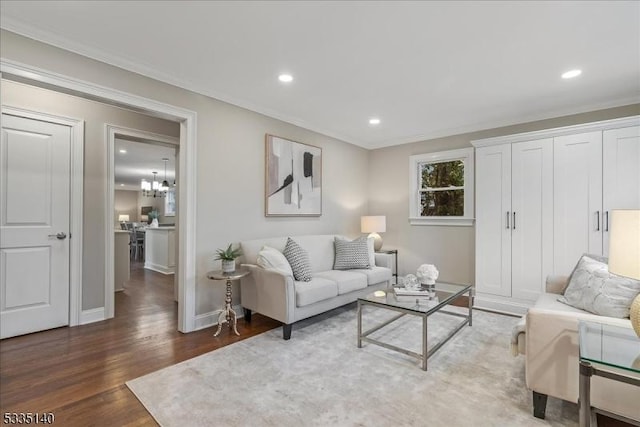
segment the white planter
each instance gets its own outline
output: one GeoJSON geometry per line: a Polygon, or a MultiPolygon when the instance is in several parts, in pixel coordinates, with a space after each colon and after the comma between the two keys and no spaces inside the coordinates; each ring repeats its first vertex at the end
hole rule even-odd
{"type": "Polygon", "coordinates": [[[150,226],[150,227],[155,228],[159,227],[158,219],[156,218],[154,218],[151,223],[150,226]]]}
{"type": "Polygon", "coordinates": [[[235,270],[235,260],[222,260],[222,269],[223,273],[233,273],[235,270]]]}

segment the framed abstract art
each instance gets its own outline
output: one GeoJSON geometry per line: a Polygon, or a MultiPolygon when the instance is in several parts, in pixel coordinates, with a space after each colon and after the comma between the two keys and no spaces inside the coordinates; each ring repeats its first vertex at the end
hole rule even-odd
{"type": "Polygon", "coordinates": [[[265,140],[266,175],[265,180],[265,216],[320,216],[322,212],[322,149],[314,146],[267,134],[265,140]]]}

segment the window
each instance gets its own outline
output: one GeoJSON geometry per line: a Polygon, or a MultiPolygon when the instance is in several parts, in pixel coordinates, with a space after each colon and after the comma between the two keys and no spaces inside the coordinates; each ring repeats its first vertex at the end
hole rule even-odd
{"type": "Polygon", "coordinates": [[[410,177],[411,181],[410,208],[410,224],[415,225],[473,225],[473,148],[462,149],[410,156],[410,177]]]}
{"type": "Polygon", "coordinates": [[[165,199],[165,203],[164,216],[175,216],[176,212],[175,189],[176,188],[172,187],[168,189],[165,199]]]}

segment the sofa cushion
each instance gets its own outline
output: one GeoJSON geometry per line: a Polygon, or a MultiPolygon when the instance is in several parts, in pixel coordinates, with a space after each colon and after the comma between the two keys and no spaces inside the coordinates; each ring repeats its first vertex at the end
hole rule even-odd
{"type": "Polygon", "coordinates": [[[336,236],[334,243],[335,245],[335,253],[334,270],[344,270],[368,268],[370,267],[367,237],[363,237],[350,241],[336,236]]]}
{"type": "Polygon", "coordinates": [[[354,272],[366,275],[367,279],[367,282],[369,286],[377,284],[391,279],[392,275],[391,269],[384,267],[375,266],[369,269],[358,269],[350,270],[350,272],[354,272]]]}
{"type": "Polygon", "coordinates": [[[311,280],[311,268],[308,252],[290,238],[288,238],[283,253],[291,267],[295,280],[307,282],[311,280]]]}
{"type": "Polygon", "coordinates": [[[290,264],[284,255],[278,250],[265,245],[258,254],[257,261],[257,265],[263,268],[276,271],[286,276],[292,276],[293,274],[290,264]]]}
{"type": "Polygon", "coordinates": [[[640,292],[640,281],[616,275],[609,273],[607,264],[587,256],[582,256],[573,272],[568,285],[559,301],[579,309],[583,309],[592,313],[605,316],[621,318],[628,317],[631,303],[640,292]]]}
{"type": "Polygon", "coordinates": [[[320,272],[312,274],[315,277],[320,277],[331,280],[337,283],[338,289],[338,294],[344,294],[355,290],[367,288],[367,278],[362,274],[349,271],[330,270],[328,271],[320,272]]]}
{"type": "Polygon", "coordinates": [[[308,282],[295,281],[294,286],[296,297],[296,305],[300,307],[308,305],[337,296],[338,294],[338,286],[336,282],[322,277],[314,277],[308,282]]]}

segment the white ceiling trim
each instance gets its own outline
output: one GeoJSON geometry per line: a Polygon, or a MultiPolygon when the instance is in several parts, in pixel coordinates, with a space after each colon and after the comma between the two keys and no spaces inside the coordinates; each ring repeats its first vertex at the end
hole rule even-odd
{"type": "Polygon", "coordinates": [[[175,86],[225,102],[282,121],[364,148],[370,149],[370,145],[306,121],[300,118],[278,113],[268,108],[227,94],[209,90],[186,80],[177,78],[164,73],[154,68],[139,64],[121,56],[110,54],[75,41],[54,32],[40,29],[10,17],[3,17],[1,28],[32,39],[111,65],[175,86]]]}

